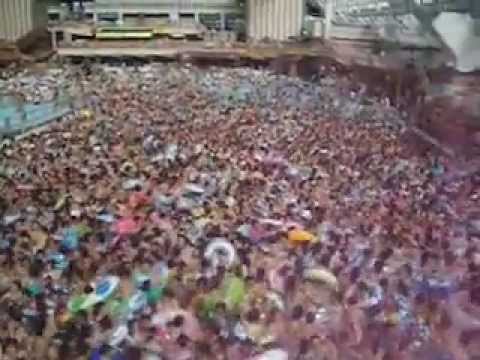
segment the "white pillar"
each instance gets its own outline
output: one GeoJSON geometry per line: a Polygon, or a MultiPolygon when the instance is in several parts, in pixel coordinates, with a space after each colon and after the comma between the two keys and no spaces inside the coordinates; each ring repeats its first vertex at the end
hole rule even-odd
{"type": "Polygon", "coordinates": [[[69,31],[64,31],[64,42],[69,45],[72,44],[73,40],[73,37],[71,32],[69,31]]]}
{"type": "Polygon", "coordinates": [[[118,16],[117,23],[119,25],[123,25],[124,23],[124,16],[123,12],[118,12],[118,16]]]}
{"type": "Polygon", "coordinates": [[[172,11],[170,14],[170,20],[173,22],[178,22],[180,17],[179,18],[179,14],[178,11],[172,11]]]}
{"type": "Polygon", "coordinates": [[[332,22],[334,11],[334,7],[333,0],[326,0],[325,9],[325,27],[324,38],[328,40],[329,38],[330,40],[331,32],[332,22]]]}
{"type": "Polygon", "coordinates": [[[226,27],[226,17],[224,12],[221,12],[220,15],[220,31],[224,31],[226,27]]]}
{"type": "Polygon", "coordinates": [[[51,41],[52,49],[56,51],[57,49],[57,42],[56,35],[57,37],[57,32],[55,28],[52,28],[51,31],[51,41]]]}

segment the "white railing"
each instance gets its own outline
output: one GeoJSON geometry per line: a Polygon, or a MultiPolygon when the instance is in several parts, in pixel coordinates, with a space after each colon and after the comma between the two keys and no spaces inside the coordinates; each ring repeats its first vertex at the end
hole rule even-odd
{"type": "Polygon", "coordinates": [[[100,7],[140,7],[144,6],[148,7],[157,6],[161,7],[168,6],[176,7],[191,6],[209,7],[222,6],[231,6],[236,4],[235,0],[121,0],[117,1],[113,0],[97,0],[95,6],[100,7]]]}

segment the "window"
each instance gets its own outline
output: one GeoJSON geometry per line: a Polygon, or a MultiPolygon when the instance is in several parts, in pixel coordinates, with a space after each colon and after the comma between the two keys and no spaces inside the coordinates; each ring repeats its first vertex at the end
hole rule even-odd
{"type": "Polygon", "coordinates": [[[239,14],[233,13],[229,14],[225,14],[225,29],[228,31],[236,31],[238,30],[239,24],[243,22],[243,16],[239,14]]]}
{"type": "Polygon", "coordinates": [[[221,30],[221,15],[218,13],[214,13],[212,14],[200,14],[199,17],[199,21],[209,29],[221,30]]]}
{"type": "Polygon", "coordinates": [[[60,14],[57,12],[49,12],[48,15],[48,20],[54,22],[58,22],[60,19],[60,14]]]}
{"type": "Polygon", "coordinates": [[[114,12],[107,12],[103,13],[98,13],[97,18],[98,16],[98,21],[107,22],[115,22],[119,20],[119,14],[114,12]]]}
{"type": "Polygon", "coordinates": [[[195,20],[195,14],[193,13],[180,13],[179,17],[180,17],[181,20],[195,20]]]}
{"type": "Polygon", "coordinates": [[[324,10],[316,0],[307,0],[306,5],[306,10],[308,15],[316,17],[324,17],[324,10]]]}

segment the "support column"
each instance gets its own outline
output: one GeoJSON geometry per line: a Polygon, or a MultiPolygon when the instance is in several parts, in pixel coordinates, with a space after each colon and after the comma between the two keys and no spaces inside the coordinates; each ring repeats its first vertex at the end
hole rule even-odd
{"type": "Polygon", "coordinates": [[[124,23],[124,16],[123,12],[118,12],[118,17],[117,22],[119,25],[123,25],[124,23]]]}
{"type": "Polygon", "coordinates": [[[300,59],[299,57],[295,56],[293,57],[289,57],[287,61],[288,61],[288,75],[291,77],[297,77],[298,75],[298,63],[300,59]]]}
{"type": "Polygon", "coordinates": [[[178,9],[177,9],[170,11],[170,21],[174,22],[178,22],[180,18],[178,9]]]}
{"type": "Polygon", "coordinates": [[[324,39],[329,40],[331,36],[331,32],[332,22],[334,11],[334,7],[333,0],[327,0],[325,6],[325,24],[324,39]]]}
{"type": "Polygon", "coordinates": [[[72,44],[73,40],[73,38],[72,33],[68,31],[64,31],[64,42],[69,45],[72,44]]]}
{"type": "Polygon", "coordinates": [[[52,49],[56,51],[57,49],[57,33],[56,29],[52,29],[50,32],[51,36],[51,43],[52,49]]]}
{"type": "Polygon", "coordinates": [[[221,12],[220,15],[220,31],[224,31],[226,27],[226,17],[224,12],[221,12]]]}

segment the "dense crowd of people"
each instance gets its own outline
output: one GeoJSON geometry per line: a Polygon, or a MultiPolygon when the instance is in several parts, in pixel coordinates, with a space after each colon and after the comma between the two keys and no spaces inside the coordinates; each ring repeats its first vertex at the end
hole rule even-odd
{"type": "Polygon", "coordinates": [[[0,83],[0,89],[42,101],[41,95],[68,92],[74,100],[73,112],[40,132],[32,132],[15,141],[3,141],[0,157],[0,259],[2,275],[0,286],[0,359],[206,359],[251,360],[436,359],[468,360],[480,358],[480,255],[478,248],[480,229],[478,176],[455,177],[451,163],[434,152],[418,154],[405,139],[410,136],[395,110],[383,101],[358,92],[344,95],[343,81],[331,74],[310,82],[250,69],[201,68],[157,64],[141,66],[96,66],[87,72],[80,66],[63,67],[40,74],[12,74],[0,83]]]}

